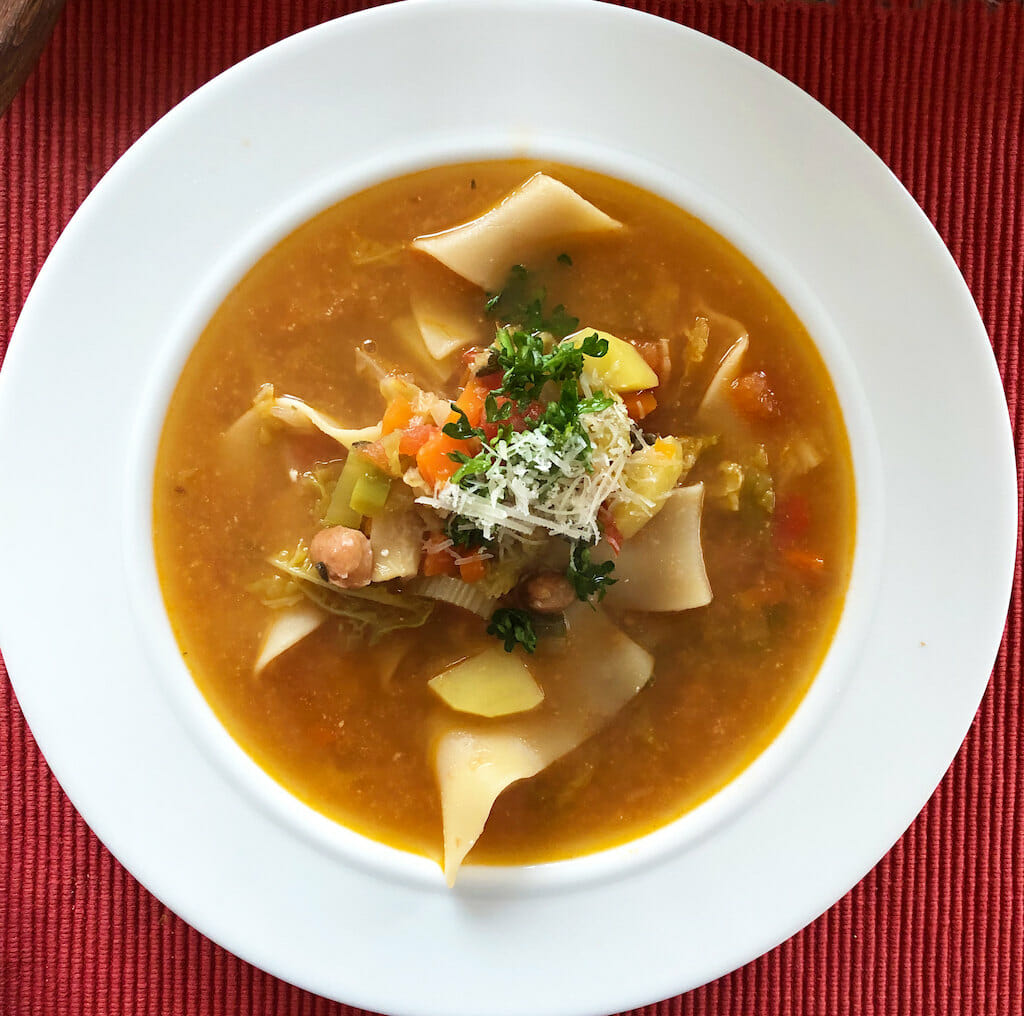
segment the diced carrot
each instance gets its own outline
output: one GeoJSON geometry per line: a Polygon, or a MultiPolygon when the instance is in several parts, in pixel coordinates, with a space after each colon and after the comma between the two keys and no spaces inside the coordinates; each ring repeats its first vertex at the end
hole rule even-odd
{"type": "Polygon", "coordinates": [[[387,453],[379,441],[360,444],[354,447],[354,451],[368,461],[385,473],[390,473],[390,468],[387,453]]]}
{"type": "Polygon", "coordinates": [[[428,485],[436,487],[448,481],[460,467],[458,463],[450,457],[452,453],[461,452],[472,457],[479,449],[479,442],[475,440],[458,440],[439,432],[432,436],[421,446],[416,454],[417,466],[421,475],[428,485]]]}
{"type": "Polygon", "coordinates": [[[782,551],[783,560],[791,567],[807,576],[816,576],[821,574],[825,567],[825,562],[822,557],[808,550],[792,547],[782,551]]]}
{"type": "Polygon", "coordinates": [[[399,445],[399,453],[402,455],[415,456],[423,445],[433,436],[440,433],[440,428],[432,425],[417,425],[407,429],[402,433],[399,445]]]}
{"type": "Polygon", "coordinates": [[[761,370],[737,377],[731,384],[731,397],[738,411],[750,419],[763,421],[773,419],[779,415],[778,401],[768,382],[767,375],[761,370]]]}
{"type": "Polygon", "coordinates": [[[382,434],[385,435],[397,430],[403,430],[409,426],[413,416],[413,408],[409,401],[402,397],[398,397],[388,405],[382,419],[382,434]]]}
{"type": "Polygon", "coordinates": [[[481,558],[473,558],[464,562],[458,566],[461,578],[465,582],[470,583],[474,583],[483,579],[487,571],[485,560],[481,558]]]}
{"type": "MultiPolygon", "coordinates": [[[[467,382],[462,392],[454,403],[465,413],[471,427],[478,427],[484,418],[485,402],[488,391],[475,377],[471,377],[467,382]]],[[[458,418],[453,414],[452,421],[458,418]]]]}
{"type": "Polygon", "coordinates": [[[426,578],[438,575],[443,575],[454,577],[458,576],[458,569],[452,556],[446,551],[425,554],[422,561],[422,573],[426,578]]]}
{"type": "Polygon", "coordinates": [[[622,398],[630,417],[635,420],[640,420],[651,414],[657,407],[657,400],[652,389],[638,392],[622,394],[622,398]]]}
{"type": "Polygon", "coordinates": [[[450,541],[440,534],[432,534],[425,542],[424,554],[421,565],[422,574],[426,577],[431,577],[437,575],[445,575],[453,577],[458,576],[458,568],[451,552],[450,541]]]}

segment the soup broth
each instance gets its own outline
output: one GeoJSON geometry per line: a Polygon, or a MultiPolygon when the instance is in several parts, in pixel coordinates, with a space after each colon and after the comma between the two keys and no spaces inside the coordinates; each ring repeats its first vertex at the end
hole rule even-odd
{"type": "MultiPolygon", "coordinates": [[[[325,495],[314,477],[335,478],[347,451],[316,428],[263,433],[249,455],[224,454],[223,439],[267,382],[352,429],[374,425],[387,408],[375,370],[405,371],[420,388],[454,400],[467,379],[461,350],[439,361],[424,350],[412,308],[427,297],[473,325],[481,348],[494,341],[496,322],[487,312],[488,293],[409,242],[481,215],[539,170],[568,185],[623,228],[558,238],[529,253],[530,284],[586,326],[631,342],[657,370],[656,404],[636,423],[647,435],[709,436],[681,483],[703,486],[700,538],[712,600],[692,610],[654,612],[617,607],[611,591],[599,610],[653,658],[653,674],[605,725],[530,778],[517,781],[498,797],[470,859],[476,863],[533,863],[576,856],[637,838],[689,811],[739,774],[778,734],[812,682],[836,628],[849,575],[855,526],[854,486],[848,443],[834,389],[811,339],[788,305],[750,262],[713,230],[678,208],[631,185],[571,167],[514,160],[439,167],[382,183],[326,209],[275,246],[238,283],[200,336],[171,400],[158,453],[154,489],[154,539],[158,571],[171,624],[196,684],[232,736],[261,767],[301,800],[347,827],[390,845],[439,859],[442,852],[441,801],[432,757],[442,703],[428,681],[453,665],[498,644],[478,614],[439,601],[423,626],[394,629],[374,644],[331,618],[254,674],[254,664],[274,609],[267,604],[268,559],[314,535],[325,495]],[[749,336],[740,379],[728,387],[743,435],[712,434],[702,402],[720,363],[743,333],[749,336]]],[[[572,667],[543,636],[528,662],[540,686],[560,667],[572,667]]],[[[540,711],[558,700],[550,689],[540,711]]]]}

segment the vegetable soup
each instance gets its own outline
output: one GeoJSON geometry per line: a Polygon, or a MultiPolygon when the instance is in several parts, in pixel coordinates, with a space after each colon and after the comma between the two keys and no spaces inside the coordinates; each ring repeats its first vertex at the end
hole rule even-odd
{"type": "Polygon", "coordinates": [[[233,290],[200,336],[172,397],[157,457],[154,511],[156,561],[171,625],[197,684],[232,736],[275,779],[315,809],[371,838],[439,860],[451,885],[462,862],[524,864],[577,856],[639,837],[692,809],[741,772],[779,733],[811,683],[836,629],[850,572],[855,528],[854,484],[848,443],[835,392],[811,339],[784,300],[746,258],[699,220],[635,186],[571,167],[514,160],[439,167],[379,184],[320,213],[269,251],[233,290]]]}

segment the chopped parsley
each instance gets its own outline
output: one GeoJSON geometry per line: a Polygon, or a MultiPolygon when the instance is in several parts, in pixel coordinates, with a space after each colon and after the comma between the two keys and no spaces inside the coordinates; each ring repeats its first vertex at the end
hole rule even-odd
{"type": "Polygon", "coordinates": [[[581,541],[575,541],[566,574],[573,587],[579,600],[591,603],[594,597],[599,602],[604,598],[610,585],[617,581],[609,576],[615,567],[613,562],[596,563],[591,561],[591,547],[581,541]]]}
{"type": "Polygon", "coordinates": [[[579,320],[569,314],[561,304],[546,312],[544,307],[547,297],[546,288],[535,283],[533,274],[521,265],[515,265],[511,270],[503,288],[496,293],[490,294],[486,306],[487,313],[502,322],[517,324],[528,332],[548,332],[557,339],[563,338],[578,328],[579,320]]]}
{"type": "Polygon", "coordinates": [[[505,651],[511,653],[518,645],[526,652],[532,654],[537,648],[537,637],[531,615],[525,610],[513,608],[500,608],[494,611],[486,632],[503,640],[505,651]]]}

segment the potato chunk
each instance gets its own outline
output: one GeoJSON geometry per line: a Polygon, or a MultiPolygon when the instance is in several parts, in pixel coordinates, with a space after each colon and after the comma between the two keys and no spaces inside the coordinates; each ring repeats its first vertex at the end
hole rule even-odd
{"type": "Polygon", "coordinates": [[[449,706],[457,711],[485,717],[496,717],[526,712],[536,707],[544,698],[544,692],[535,681],[526,664],[519,655],[506,653],[502,647],[495,646],[438,674],[428,682],[429,687],[449,706]]]}

